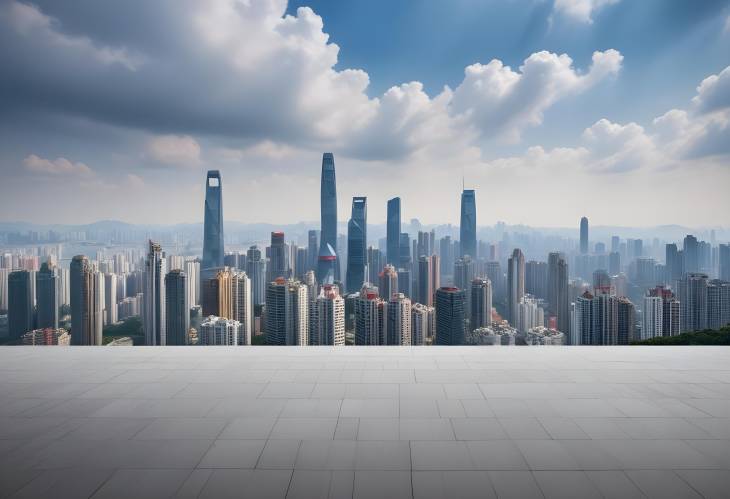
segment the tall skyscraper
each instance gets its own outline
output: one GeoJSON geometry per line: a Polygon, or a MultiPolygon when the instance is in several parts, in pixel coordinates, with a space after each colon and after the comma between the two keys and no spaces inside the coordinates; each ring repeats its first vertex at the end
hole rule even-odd
{"type": "Polygon", "coordinates": [[[371,246],[367,250],[367,282],[373,284],[378,284],[378,277],[385,264],[382,252],[378,249],[371,246]]]}
{"type": "Polygon", "coordinates": [[[178,346],[188,344],[188,332],[190,328],[190,308],[187,281],[187,276],[183,270],[176,269],[169,272],[165,277],[165,315],[166,345],[178,346]]]}
{"type": "Polygon", "coordinates": [[[388,264],[384,267],[382,272],[379,275],[379,288],[380,297],[385,300],[388,301],[393,294],[398,292],[398,274],[393,265],[388,264]]]}
{"type": "Polygon", "coordinates": [[[615,295],[611,295],[607,293],[601,293],[594,295],[587,291],[577,298],[575,304],[575,320],[576,338],[571,342],[580,341],[580,345],[618,345],[618,300],[615,295]]]}
{"type": "Polygon", "coordinates": [[[260,249],[256,246],[251,246],[247,252],[247,256],[246,273],[251,280],[253,305],[263,305],[265,302],[266,288],[267,283],[266,278],[266,262],[262,257],[260,249]]]}
{"type": "Polygon", "coordinates": [[[73,256],[70,266],[70,292],[72,345],[102,345],[102,306],[98,301],[98,295],[97,291],[98,279],[87,257],[82,255],[73,256]]]}
{"type": "Polygon", "coordinates": [[[317,318],[317,330],[315,335],[313,335],[316,342],[315,345],[322,345],[345,346],[345,301],[339,293],[337,286],[331,285],[326,285],[322,287],[319,295],[316,300],[317,318]]]}
{"type": "Polygon", "coordinates": [[[288,278],[289,274],[287,262],[287,249],[284,232],[278,231],[273,231],[271,235],[270,257],[269,264],[269,272],[267,280],[269,282],[273,281],[280,277],[288,278]]]}
{"type": "Polygon", "coordinates": [[[428,341],[432,341],[435,334],[435,308],[431,306],[427,306],[419,303],[412,304],[411,333],[412,345],[417,346],[426,345],[428,341]]]}
{"type": "Polygon", "coordinates": [[[200,261],[185,261],[185,273],[187,278],[188,298],[188,302],[190,307],[198,306],[200,303],[199,297],[200,297],[200,261]]]}
{"type": "Polygon", "coordinates": [[[580,254],[588,254],[589,240],[589,236],[588,232],[589,230],[589,226],[587,217],[582,217],[580,221],[580,254]]]}
{"type": "Polygon", "coordinates": [[[508,292],[507,300],[509,319],[510,324],[515,328],[518,318],[518,306],[525,293],[525,261],[523,253],[519,248],[515,248],[511,256],[508,260],[508,276],[507,278],[508,292]]]}
{"type": "Polygon", "coordinates": [[[218,268],[224,266],[224,241],[223,222],[222,199],[222,184],[220,172],[217,170],[211,170],[207,172],[205,204],[204,213],[204,225],[203,256],[201,266],[202,270],[213,268],[218,268]]]}
{"type": "Polygon", "coordinates": [[[239,345],[250,345],[254,324],[254,320],[253,303],[251,279],[247,276],[246,272],[234,271],[231,276],[231,294],[232,318],[240,323],[238,342],[239,345]]]}
{"type": "Polygon", "coordinates": [[[394,293],[386,304],[385,334],[386,338],[387,345],[411,345],[411,300],[401,293],[394,293]]]}
{"type": "Polygon", "coordinates": [[[307,255],[308,259],[307,268],[301,274],[303,275],[306,271],[311,270],[316,271],[317,267],[318,247],[319,244],[318,239],[318,231],[313,229],[308,231],[308,236],[307,255]]]}
{"type": "Polygon", "coordinates": [[[688,332],[702,330],[707,328],[707,288],[709,279],[707,274],[689,272],[685,274],[678,283],[678,296],[680,303],[680,326],[682,332],[688,332]]]}
{"type": "Polygon", "coordinates": [[[339,280],[339,263],[337,259],[337,206],[336,181],[334,157],[332,153],[324,153],[322,161],[321,178],[321,228],[317,278],[320,283],[326,283],[328,274],[334,270],[334,274],[329,278],[339,280]]]}
{"type": "Polygon", "coordinates": [[[9,337],[13,339],[19,339],[25,334],[33,330],[33,300],[31,284],[31,273],[26,270],[17,270],[9,274],[8,281],[8,323],[9,337]]]}
{"type": "Polygon", "coordinates": [[[441,287],[436,291],[435,298],[436,330],[435,345],[463,345],[466,331],[465,318],[465,291],[454,287],[441,287]]]}
{"type": "Polygon", "coordinates": [[[309,310],[308,289],[306,285],[296,280],[287,280],[279,278],[267,285],[266,300],[266,343],[270,345],[295,345],[304,346],[308,344],[309,338],[309,310]]]}
{"type": "Polygon", "coordinates": [[[632,302],[627,297],[620,297],[616,299],[617,305],[617,335],[616,344],[621,345],[628,345],[631,341],[635,339],[635,308],[632,302]]]}
{"type": "Polygon", "coordinates": [[[202,314],[204,317],[213,316],[229,319],[235,319],[234,315],[233,298],[232,294],[233,290],[232,280],[233,276],[229,269],[223,268],[217,272],[215,276],[203,281],[203,291],[202,314]]]}
{"type": "Polygon", "coordinates": [[[473,259],[477,259],[476,223],[476,214],[475,190],[463,190],[461,197],[460,241],[461,256],[470,255],[473,259]]]}
{"type": "Polygon", "coordinates": [[[697,238],[692,235],[688,235],[684,238],[683,245],[683,273],[696,273],[700,271],[699,258],[699,244],[697,238]]]}
{"type": "Polygon", "coordinates": [[[107,325],[116,323],[118,319],[117,303],[118,303],[117,295],[118,281],[117,275],[113,273],[108,273],[103,275],[104,281],[104,286],[105,312],[104,323],[107,325]]]}
{"type": "Polygon", "coordinates": [[[564,333],[568,336],[570,325],[569,273],[568,272],[568,265],[564,257],[561,253],[553,252],[548,255],[548,300],[549,306],[548,311],[550,316],[556,317],[556,325],[558,330],[564,333]]]}
{"type": "Polygon", "coordinates": [[[656,337],[663,336],[663,300],[661,296],[653,296],[649,294],[644,297],[643,302],[642,327],[641,336],[642,340],[650,339],[656,337]]]}
{"type": "Polygon", "coordinates": [[[730,244],[719,244],[719,279],[726,281],[730,281],[730,244]]]}
{"type": "Polygon", "coordinates": [[[666,281],[671,287],[675,287],[678,280],[682,278],[683,270],[683,254],[679,252],[676,244],[672,243],[670,244],[666,244],[665,249],[666,281]]]}
{"type": "Polygon", "coordinates": [[[401,251],[400,247],[401,221],[401,201],[399,197],[391,198],[387,203],[387,227],[386,231],[387,239],[387,244],[386,263],[392,265],[396,268],[400,266],[401,251]]]}
{"type": "Polygon", "coordinates": [[[707,290],[707,327],[711,329],[719,329],[730,324],[730,282],[716,279],[708,281],[707,290]]]}
{"type": "Polygon", "coordinates": [[[532,295],[537,298],[543,299],[547,299],[548,264],[545,262],[531,260],[526,262],[525,271],[525,292],[532,295]]]}
{"type": "Polygon", "coordinates": [[[435,281],[433,272],[434,270],[431,256],[420,256],[418,262],[417,290],[416,297],[417,302],[427,306],[433,306],[433,296],[435,292],[435,281]]]}
{"type": "Polygon", "coordinates": [[[355,293],[359,291],[366,280],[365,270],[367,263],[367,197],[353,197],[351,217],[348,225],[347,266],[346,279],[347,293],[355,293]]]}
{"type": "Polygon", "coordinates": [[[380,345],[385,344],[384,331],[384,300],[379,297],[378,293],[378,289],[371,286],[364,285],[360,291],[358,297],[355,301],[355,345],[380,345]]]}
{"type": "Polygon", "coordinates": [[[148,250],[145,263],[144,286],[144,305],[143,326],[146,346],[166,346],[165,291],[164,279],[166,274],[166,260],[165,255],[160,245],[150,240],[148,244],[148,250]]]}
{"type": "Polygon", "coordinates": [[[647,339],[658,336],[674,336],[680,334],[680,303],[669,288],[659,286],[650,290],[644,298],[641,339],[647,339]]]}
{"type": "Polygon", "coordinates": [[[55,267],[44,261],[40,269],[36,274],[36,308],[37,312],[36,323],[36,327],[40,329],[50,328],[53,329],[58,329],[58,314],[59,310],[58,289],[58,278],[55,267]]]}
{"type": "Polygon", "coordinates": [[[470,323],[469,327],[472,331],[479,328],[490,327],[492,323],[491,317],[493,296],[491,283],[489,279],[477,278],[472,281],[470,290],[471,296],[470,323]]]}

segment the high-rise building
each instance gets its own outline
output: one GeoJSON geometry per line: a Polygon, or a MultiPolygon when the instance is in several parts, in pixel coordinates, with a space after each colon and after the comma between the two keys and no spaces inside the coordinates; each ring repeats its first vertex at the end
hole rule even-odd
{"type": "Polygon", "coordinates": [[[718,257],[719,263],[719,279],[726,281],[730,281],[730,244],[719,244],[719,253],[718,257]]]}
{"type": "Polygon", "coordinates": [[[224,266],[224,241],[223,222],[222,199],[222,184],[220,172],[216,170],[207,171],[205,204],[204,213],[204,225],[203,256],[201,265],[201,269],[205,269],[218,268],[224,266]]]}
{"type": "Polygon", "coordinates": [[[508,287],[507,306],[510,324],[515,328],[518,318],[518,306],[525,293],[525,259],[523,253],[519,248],[515,248],[511,256],[508,260],[508,270],[507,285],[508,287]]]}
{"type": "Polygon", "coordinates": [[[231,294],[232,318],[239,322],[239,326],[238,345],[251,345],[251,341],[254,324],[253,302],[251,281],[245,272],[233,272],[231,276],[231,294]]]}
{"type": "Polygon", "coordinates": [[[682,278],[683,272],[683,253],[679,252],[676,244],[672,243],[670,244],[666,244],[665,248],[666,282],[672,287],[676,286],[676,282],[682,278]]]}
{"type": "Polygon", "coordinates": [[[699,244],[697,238],[692,235],[688,235],[684,238],[683,245],[683,273],[696,273],[700,271],[699,258],[699,244]]]}
{"type": "Polygon", "coordinates": [[[379,291],[381,299],[388,301],[393,294],[398,292],[399,287],[398,284],[399,277],[397,272],[392,265],[389,264],[384,267],[382,272],[379,275],[379,291]]]}
{"type": "Polygon", "coordinates": [[[36,326],[40,329],[58,329],[58,315],[59,311],[58,288],[58,278],[55,267],[44,261],[40,269],[36,274],[36,326]]]}
{"type": "Polygon", "coordinates": [[[621,271],[621,256],[618,251],[614,251],[609,254],[609,274],[612,276],[618,275],[621,271]]]}
{"type": "Polygon", "coordinates": [[[525,267],[525,292],[541,299],[547,299],[548,275],[548,264],[545,262],[531,260],[526,262],[525,267]]]}
{"type": "Polygon", "coordinates": [[[475,260],[477,257],[476,226],[476,211],[475,190],[463,190],[461,197],[460,241],[460,247],[461,251],[460,256],[470,255],[475,260]]]}
{"type": "Polygon", "coordinates": [[[251,246],[247,252],[247,260],[246,273],[251,280],[253,305],[263,305],[265,302],[266,288],[266,265],[265,261],[262,257],[261,252],[257,246],[251,246]]]}
{"type": "Polygon", "coordinates": [[[385,301],[379,297],[377,288],[366,284],[361,289],[355,303],[355,345],[381,345],[385,344],[385,339],[384,334],[385,328],[384,319],[384,309],[385,301]]]}
{"type": "Polygon", "coordinates": [[[606,270],[602,269],[596,269],[593,273],[592,281],[592,285],[593,289],[597,292],[605,293],[610,292],[611,288],[611,280],[606,270]]]}
{"type": "Polygon", "coordinates": [[[266,343],[270,345],[296,345],[303,346],[308,344],[309,338],[309,310],[308,289],[306,285],[296,280],[286,280],[281,277],[268,285],[266,295],[266,343]]]}
{"type": "Polygon", "coordinates": [[[382,252],[378,249],[371,246],[367,248],[367,283],[377,283],[379,279],[379,275],[385,264],[382,252]]]}
{"type": "Polygon", "coordinates": [[[70,336],[65,329],[51,328],[34,329],[26,333],[22,337],[22,341],[24,345],[41,346],[70,346],[70,336]]]}
{"type": "Polygon", "coordinates": [[[589,226],[587,217],[582,217],[580,221],[580,254],[588,254],[589,240],[589,236],[588,232],[589,230],[589,226]]]}
{"type": "Polygon", "coordinates": [[[569,278],[568,265],[564,257],[561,253],[553,252],[548,255],[548,310],[549,316],[556,317],[556,325],[558,330],[568,335],[570,326],[570,309],[569,286],[569,278]]]}
{"type": "Polygon", "coordinates": [[[395,267],[400,267],[401,250],[400,247],[401,242],[400,238],[401,230],[401,201],[399,197],[391,198],[387,203],[387,227],[386,231],[387,239],[386,263],[395,267]]]}
{"type": "Polygon", "coordinates": [[[186,261],[184,266],[186,277],[187,277],[188,301],[190,308],[200,304],[200,261],[186,261]]]}
{"type": "Polygon", "coordinates": [[[466,309],[465,308],[466,302],[465,291],[454,287],[441,287],[436,291],[435,298],[436,329],[435,342],[436,345],[460,345],[464,344],[466,331],[465,316],[466,309]]]}
{"type": "Polygon", "coordinates": [[[707,285],[707,327],[711,329],[719,329],[730,324],[730,281],[717,280],[710,280],[707,285]]]}
{"type": "Polygon", "coordinates": [[[435,281],[433,271],[432,257],[428,256],[420,256],[418,262],[417,292],[416,297],[417,302],[430,307],[433,306],[433,296],[436,288],[434,287],[435,281]]]}
{"type": "Polygon", "coordinates": [[[353,197],[352,204],[351,218],[348,224],[347,249],[347,257],[346,288],[348,293],[356,293],[362,286],[366,279],[365,271],[367,263],[367,197],[353,197]]]}
{"type": "Polygon", "coordinates": [[[19,339],[26,333],[33,330],[33,300],[31,284],[31,273],[27,270],[17,270],[9,274],[8,281],[8,325],[9,337],[12,339],[19,339]]]}
{"type": "Polygon", "coordinates": [[[427,306],[419,303],[412,304],[411,333],[412,345],[417,346],[425,345],[433,340],[435,333],[435,308],[431,306],[427,306]]]}
{"type": "Polygon", "coordinates": [[[202,313],[203,317],[214,316],[230,319],[235,319],[233,314],[232,279],[232,274],[230,270],[223,268],[218,271],[215,276],[203,281],[203,294],[202,313]]]}
{"type": "Polygon", "coordinates": [[[682,332],[688,332],[702,330],[707,328],[707,288],[709,279],[707,274],[689,272],[685,274],[678,283],[678,296],[680,303],[680,326],[682,332]]]}
{"type": "Polygon", "coordinates": [[[316,300],[317,327],[316,334],[309,337],[314,336],[315,345],[322,345],[345,346],[345,302],[335,285],[326,285],[322,287],[319,295],[316,300]]]}
{"type": "Polygon", "coordinates": [[[627,345],[636,338],[635,335],[635,308],[632,302],[627,297],[619,297],[617,300],[617,337],[616,344],[621,345],[627,345]]]}
{"type": "Polygon", "coordinates": [[[321,178],[321,222],[320,245],[318,256],[318,267],[317,278],[320,283],[325,283],[331,280],[339,280],[339,267],[337,247],[337,208],[336,179],[334,158],[332,153],[324,153],[322,161],[321,178]]]}
{"type": "Polygon", "coordinates": [[[680,303],[669,288],[662,286],[658,286],[649,290],[644,298],[641,339],[647,339],[658,336],[675,336],[680,334],[680,303]]]}
{"type": "Polygon", "coordinates": [[[71,260],[69,273],[70,283],[71,331],[73,345],[102,345],[102,306],[98,301],[98,295],[97,291],[98,279],[87,257],[82,255],[77,255],[71,260]]]}
{"type": "Polygon", "coordinates": [[[150,240],[148,244],[148,250],[145,262],[144,286],[143,325],[145,337],[145,344],[149,346],[166,346],[165,291],[164,279],[166,274],[166,260],[165,255],[160,245],[150,240]]]}
{"type": "Polygon", "coordinates": [[[303,275],[305,271],[312,270],[316,271],[317,267],[318,247],[319,244],[318,239],[318,231],[313,229],[308,231],[308,238],[307,253],[308,261],[306,269],[301,274],[303,275]]]}
{"type": "Polygon", "coordinates": [[[583,345],[618,345],[618,300],[615,295],[607,293],[601,293],[594,295],[587,291],[575,300],[575,314],[574,325],[576,337],[573,341],[578,341],[583,345]]]}
{"type": "Polygon", "coordinates": [[[166,345],[179,346],[188,344],[188,332],[190,328],[190,309],[187,276],[183,270],[176,269],[169,272],[165,277],[165,297],[166,345]]]}
{"type": "Polygon", "coordinates": [[[529,294],[525,294],[521,299],[517,307],[517,321],[514,327],[521,333],[525,334],[531,329],[538,327],[542,327],[545,325],[544,316],[544,311],[537,299],[529,294]]]}
{"type": "Polygon", "coordinates": [[[471,330],[484,327],[490,327],[492,323],[492,303],[493,299],[492,286],[489,279],[481,278],[472,280],[470,289],[471,297],[470,320],[469,326],[471,330]]]}
{"type": "Polygon", "coordinates": [[[118,315],[117,304],[119,300],[117,299],[118,279],[116,274],[112,273],[104,274],[104,284],[105,314],[104,321],[105,325],[115,324],[118,320],[118,315]]]}
{"type": "Polygon", "coordinates": [[[287,261],[287,249],[284,232],[279,231],[271,232],[271,240],[269,266],[269,273],[267,279],[270,282],[275,280],[280,277],[287,278],[289,277],[289,273],[287,261]]]}
{"type": "Polygon", "coordinates": [[[454,247],[450,236],[442,237],[439,242],[440,270],[440,279],[445,282],[450,278],[451,278],[454,267],[454,247]]]}
{"type": "Polygon", "coordinates": [[[401,293],[394,293],[385,306],[385,336],[387,345],[400,345],[402,346],[411,345],[411,300],[401,293]]]}
{"type": "Polygon", "coordinates": [[[239,344],[238,338],[240,327],[240,323],[235,320],[213,316],[209,316],[200,324],[199,341],[199,345],[210,346],[234,346],[239,344]]]}

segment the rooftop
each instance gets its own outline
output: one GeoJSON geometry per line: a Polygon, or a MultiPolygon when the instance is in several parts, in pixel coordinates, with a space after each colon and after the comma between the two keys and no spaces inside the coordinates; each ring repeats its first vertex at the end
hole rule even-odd
{"type": "Polygon", "coordinates": [[[730,479],[730,348],[724,347],[229,347],[0,347],[0,497],[187,497],[356,498],[555,497],[727,497],[730,479]]]}

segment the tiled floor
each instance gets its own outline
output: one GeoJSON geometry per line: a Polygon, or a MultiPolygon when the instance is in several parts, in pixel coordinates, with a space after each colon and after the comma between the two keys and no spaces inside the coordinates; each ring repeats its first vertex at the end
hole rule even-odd
{"type": "Polygon", "coordinates": [[[450,498],[715,498],[730,497],[730,348],[715,347],[562,347],[290,348],[264,347],[236,348],[98,348],[0,347],[0,498],[195,498],[450,498]]]}

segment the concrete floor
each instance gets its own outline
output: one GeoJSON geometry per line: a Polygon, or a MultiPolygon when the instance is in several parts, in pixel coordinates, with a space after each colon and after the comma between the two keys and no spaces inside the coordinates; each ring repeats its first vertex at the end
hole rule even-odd
{"type": "Polygon", "coordinates": [[[309,347],[152,347],[4,347],[0,349],[0,497],[57,498],[269,497],[274,498],[531,498],[730,497],[730,347],[345,347],[340,349],[309,347]]]}

